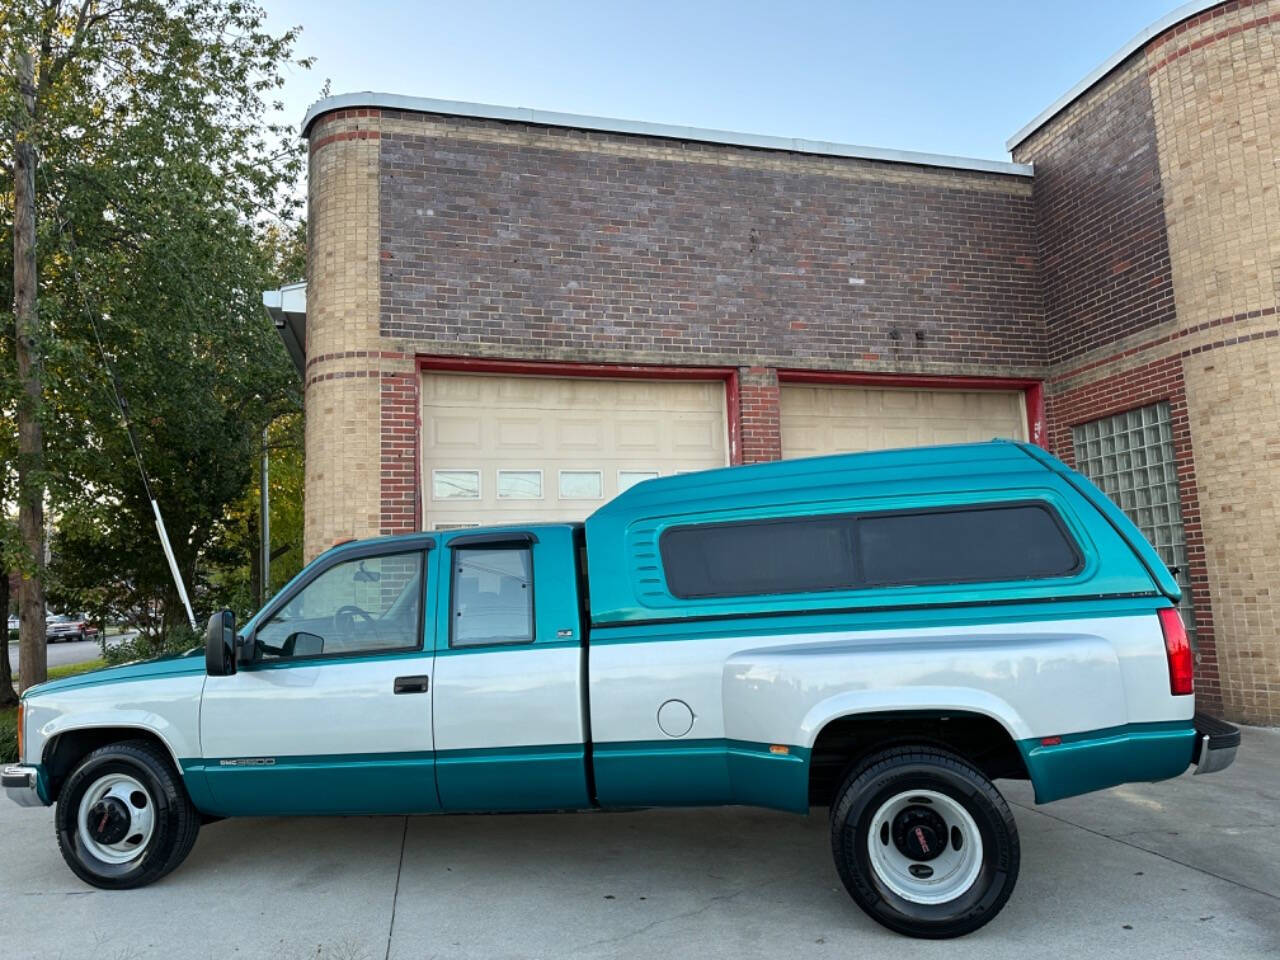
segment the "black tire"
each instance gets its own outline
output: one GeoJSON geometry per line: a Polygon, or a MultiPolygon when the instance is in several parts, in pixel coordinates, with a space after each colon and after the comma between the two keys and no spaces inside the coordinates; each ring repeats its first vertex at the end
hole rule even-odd
{"type": "Polygon", "coordinates": [[[103,889],[129,889],[147,885],[163,877],[182,863],[194,845],[200,826],[200,819],[167,753],[149,741],[132,740],[107,745],[88,754],[70,775],[60,791],[55,816],[55,830],[60,851],[71,870],[85,882],[103,889]],[[142,800],[154,804],[152,833],[135,857],[124,863],[111,863],[96,856],[80,835],[78,817],[82,798],[91,787],[109,774],[123,774],[139,782],[147,791],[142,800]]]}
{"type": "MultiPolygon", "coordinates": [[[[988,778],[966,761],[945,750],[924,746],[908,746],[877,753],[855,766],[838,792],[831,809],[831,838],[835,863],[844,886],[858,906],[874,920],[895,932],[918,938],[945,939],[973,932],[994,918],[1007,902],[1016,882],[1020,861],[1020,845],[1016,824],[1007,803],[988,778]],[[879,809],[893,798],[912,790],[935,791],[963,807],[972,819],[982,841],[981,863],[973,883],[946,903],[921,903],[905,898],[890,888],[876,872],[869,849],[871,827],[879,809]]],[[[883,832],[878,839],[887,846],[890,841],[883,832]]]]}

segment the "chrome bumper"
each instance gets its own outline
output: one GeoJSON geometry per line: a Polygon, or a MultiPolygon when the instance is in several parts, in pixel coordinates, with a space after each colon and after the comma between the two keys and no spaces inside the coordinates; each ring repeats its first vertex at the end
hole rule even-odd
{"type": "Polygon", "coordinates": [[[38,792],[38,770],[34,767],[19,765],[6,765],[0,773],[0,784],[8,795],[9,799],[22,806],[45,806],[38,792]]]}
{"type": "Polygon", "coordinates": [[[1240,741],[1240,730],[1233,725],[1201,713],[1195,713],[1194,722],[1197,738],[1192,758],[1196,775],[1214,773],[1229,767],[1233,763],[1240,741]]]}

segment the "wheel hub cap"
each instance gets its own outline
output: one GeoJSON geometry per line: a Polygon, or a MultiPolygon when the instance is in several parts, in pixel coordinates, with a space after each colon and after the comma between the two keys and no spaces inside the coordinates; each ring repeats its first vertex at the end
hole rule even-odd
{"type": "Polygon", "coordinates": [[[154,832],[155,824],[155,811],[153,799],[141,782],[132,776],[122,773],[109,773],[101,776],[87,788],[81,798],[77,813],[77,837],[86,854],[104,863],[117,866],[127,864],[143,855],[154,832]]]}
{"type": "Polygon", "coordinates": [[[893,840],[897,848],[903,855],[916,862],[925,862],[934,859],[942,853],[950,841],[949,830],[943,818],[932,810],[922,806],[912,806],[905,809],[894,818],[892,829],[893,840]]]}
{"type": "Polygon", "coordinates": [[[913,790],[892,796],[880,805],[867,826],[868,855],[875,880],[890,892],[910,902],[921,904],[943,904],[959,898],[973,886],[981,871],[983,860],[983,842],[975,821],[963,804],[946,794],[932,790],[913,790]]]}
{"type": "Polygon", "coordinates": [[[127,836],[131,820],[129,812],[123,801],[116,796],[108,796],[94,805],[89,811],[88,822],[90,835],[97,843],[110,845],[118,843],[127,836]]]}

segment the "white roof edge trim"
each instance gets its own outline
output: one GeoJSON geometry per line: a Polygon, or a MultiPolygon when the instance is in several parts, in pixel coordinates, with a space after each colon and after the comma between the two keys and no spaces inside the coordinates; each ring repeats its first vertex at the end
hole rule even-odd
{"type": "Polygon", "coordinates": [[[1180,6],[1141,31],[1132,38],[1118,51],[1104,61],[1061,97],[1006,141],[1006,148],[1011,152],[1051,119],[1069,106],[1151,39],[1183,21],[1223,3],[1228,0],[1193,0],[1180,6]]]}
{"type": "Polygon", "coordinates": [[[333,96],[320,100],[308,109],[302,123],[302,136],[307,136],[310,126],[322,114],[342,109],[378,108],[525,123],[543,126],[588,130],[692,141],[741,147],[905,164],[1025,177],[1033,176],[1031,164],[949,156],[918,152],[743,133],[492,105],[414,97],[376,92],[359,92],[333,96]]]}

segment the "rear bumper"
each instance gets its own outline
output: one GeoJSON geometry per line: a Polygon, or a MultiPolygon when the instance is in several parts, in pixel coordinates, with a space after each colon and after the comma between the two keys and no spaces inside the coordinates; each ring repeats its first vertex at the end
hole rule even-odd
{"type": "Polygon", "coordinates": [[[1194,716],[1196,739],[1191,762],[1195,765],[1195,774],[1206,774],[1221,771],[1233,763],[1241,738],[1239,729],[1231,724],[1198,712],[1194,716]]]}
{"type": "Polygon", "coordinates": [[[40,781],[39,771],[36,767],[19,765],[6,765],[0,772],[0,785],[12,801],[22,806],[46,806],[39,789],[40,781]]]}

